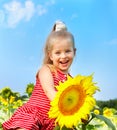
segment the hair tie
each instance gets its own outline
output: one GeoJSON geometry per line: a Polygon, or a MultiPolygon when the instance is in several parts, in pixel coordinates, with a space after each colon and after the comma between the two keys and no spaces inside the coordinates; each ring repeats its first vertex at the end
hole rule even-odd
{"type": "Polygon", "coordinates": [[[67,31],[67,27],[66,27],[65,23],[59,20],[55,22],[53,29],[53,31],[63,31],[61,30],[67,31]]]}

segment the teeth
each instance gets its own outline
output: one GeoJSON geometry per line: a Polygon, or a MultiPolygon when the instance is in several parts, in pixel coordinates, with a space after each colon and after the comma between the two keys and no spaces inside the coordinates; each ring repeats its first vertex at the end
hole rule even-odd
{"type": "Polygon", "coordinates": [[[59,63],[65,64],[69,62],[67,61],[65,62],[61,62],[59,63]]]}

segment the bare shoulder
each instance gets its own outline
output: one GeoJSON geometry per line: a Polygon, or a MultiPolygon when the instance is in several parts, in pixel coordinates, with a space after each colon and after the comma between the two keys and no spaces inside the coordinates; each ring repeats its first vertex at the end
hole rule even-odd
{"type": "Polygon", "coordinates": [[[45,73],[51,73],[50,68],[49,69],[48,65],[43,65],[40,69],[39,73],[42,73],[40,74],[45,73]]]}
{"type": "Polygon", "coordinates": [[[38,72],[37,76],[38,78],[43,77],[52,76],[51,71],[48,65],[43,65],[38,72]]]}

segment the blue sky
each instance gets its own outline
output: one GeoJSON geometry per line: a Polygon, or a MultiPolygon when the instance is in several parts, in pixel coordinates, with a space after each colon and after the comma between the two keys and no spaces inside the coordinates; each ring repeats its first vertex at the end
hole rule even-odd
{"type": "Polygon", "coordinates": [[[43,57],[43,49],[45,41],[47,37],[51,30],[52,26],[56,20],[60,19],[65,22],[67,26],[69,31],[74,35],[77,51],[73,64],[71,67],[71,74],[74,76],[78,74],[85,75],[89,75],[94,73],[94,80],[100,88],[102,92],[97,92],[95,96],[97,100],[107,100],[117,98],[117,42],[117,1],[115,0],[63,0],[14,0],[0,0],[0,89],[4,87],[9,86],[14,92],[19,92],[24,95],[26,86],[29,83],[35,83],[35,75],[38,69],[41,65],[43,57]]]}

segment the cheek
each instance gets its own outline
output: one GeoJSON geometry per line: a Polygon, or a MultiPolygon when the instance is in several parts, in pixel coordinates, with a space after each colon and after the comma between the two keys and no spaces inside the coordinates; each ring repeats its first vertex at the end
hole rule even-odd
{"type": "Polygon", "coordinates": [[[54,62],[57,61],[58,58],[54,55],[50,55],[50,59],[54,62]]]}
{"type": "Polygon", "coordinates": [[[73,52],[70,57],[72,58],[70,59],[73,59],[75,55],[73,52]]]}

